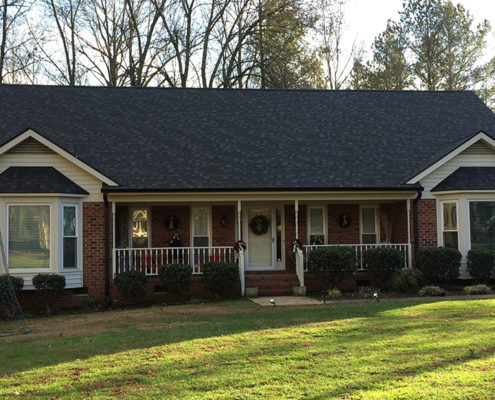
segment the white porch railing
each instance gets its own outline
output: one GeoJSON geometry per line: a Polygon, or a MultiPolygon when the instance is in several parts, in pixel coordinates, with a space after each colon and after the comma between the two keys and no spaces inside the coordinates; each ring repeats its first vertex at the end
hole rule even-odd
{"type": "MultiPolygon", "coordinates": [[[[352,247],[355,251],[358,268],[358,271],[365,271],[366,267],[364,261],[364,253],[367,249],[379,247],[394,248],[400,251],[403,255],[405,269],[409,266],[410,252],[409,250],[410,244],[406,243],[397,244],[383,243],[379,244],[337,244],[315,245],[304,245],[305,255],[307,260],[311,251],[318,248],[327,247],[341,246],[352,247]]],[[[307,272],[307,265],[305,265],[305,272],[307,272]]]]}
{"type": "Polygon", "coordinates": [[[167,264],[174,264],[178,263],[185,264],[190,264],[193,270],[193,274],[202,274],[202,267],[206,262],[217,261],[222,261],[233,262],[237,260],[235,251],[232,246],[215,246],[213,247],[174,247],[152,248],[125,248],[113,250],[113,267],[114,273],[132,270],[136,270],[144,272],[148,276],[158,275],[160,266],[167,264]]]}

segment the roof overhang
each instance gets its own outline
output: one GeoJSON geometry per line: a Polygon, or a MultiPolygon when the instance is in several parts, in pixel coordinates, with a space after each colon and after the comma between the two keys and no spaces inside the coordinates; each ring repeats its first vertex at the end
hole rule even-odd
{"type": "Polygon", "coordinates": [[[494,139],[483,131],[481,131],[476,134],[468,138],[464,141],[459,144],[455,149],[449,152],[441,158],[435,162],[424,169],[419,173],[407,181],[406,184],[416,184],[422,179],[428,175],[465,150],[478,141],[483,140],[489,145],[495,149],[495,139],[494,139]]]}
{"type": "Polygon", "coordinates": [[[29,128],[1,145],[0,146],[0,155],[1,155],[28,138],[32,138],[36,140],[52,150],[53,151],[79,167],[101,181],[105,184],[111,186],[118,186],[118,183],[109,178],[94,168],[84,162],[76,155],[74,155],[56,144],[31,128],[29,128]]]}

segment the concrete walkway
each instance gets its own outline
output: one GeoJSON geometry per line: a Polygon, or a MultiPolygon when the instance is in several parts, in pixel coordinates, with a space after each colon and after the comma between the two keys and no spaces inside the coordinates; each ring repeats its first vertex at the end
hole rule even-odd
{"type": "Polygon", "coordinates": [[[266,297],[248,298],[253,302],[261,306],[269,306],[273,307],[273,305],[270,301],[271,299],[275,299],[275,306],[288,306],[311,305],[318,305],[323,303],[312,298],[296,296],[274,296],[272,297],[266,297]]]}

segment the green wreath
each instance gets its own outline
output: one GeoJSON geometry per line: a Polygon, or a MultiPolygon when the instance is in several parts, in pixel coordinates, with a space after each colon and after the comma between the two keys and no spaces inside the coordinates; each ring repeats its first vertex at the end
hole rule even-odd
{"type": "Polygon", "coordinates": [[[264,216],[260,215],[258,215],[251,219],[251,220],[249,225],[253,233],[257,235],[261,235],[267,233],[269,229],[269,225],[270,223],[269,219],[264,216]]]}

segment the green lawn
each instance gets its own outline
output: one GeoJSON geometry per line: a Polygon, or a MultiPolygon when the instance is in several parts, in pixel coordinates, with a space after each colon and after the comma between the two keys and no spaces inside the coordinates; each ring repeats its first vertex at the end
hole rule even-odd
{"type": "Polygon", "coordinates": [[[367,302],[285,309],[279,308],[262,309],[244,300],[223,303],[167,307],[43,318],[30,321],[36,332],[28,336],[0,338],[0,398],[83,399],[87,398],[154,399],[300,399],[495,399],[495,300],[472,300],[426,303],[402,301],[377,303],[367,302]]]}

